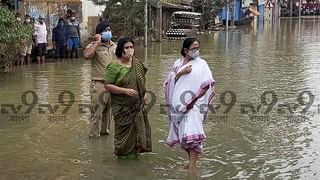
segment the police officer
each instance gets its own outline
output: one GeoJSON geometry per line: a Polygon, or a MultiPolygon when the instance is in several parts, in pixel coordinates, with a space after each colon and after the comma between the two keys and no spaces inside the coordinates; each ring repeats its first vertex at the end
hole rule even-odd
{"type": "Polygon", "coordinates": [[[91,107],[90,126],[90,130],[89,137],[98,137],[102,135],[108,135],[110,130],[111,112],[111,108],[110,93],[105,91],[104,81],[106,74],[106,67],[109,63],[115,59],[116,44],[111,41],[112,36],[111,29],[109,23],[104,21],[100,23],[97,27],[96,32],[96,41],[89,44],[84,51],[84,56],[87,60],[91,60],[91,78],[92,80],[90,88],[91,97],[91,101],[92,109],[91,107]]]}

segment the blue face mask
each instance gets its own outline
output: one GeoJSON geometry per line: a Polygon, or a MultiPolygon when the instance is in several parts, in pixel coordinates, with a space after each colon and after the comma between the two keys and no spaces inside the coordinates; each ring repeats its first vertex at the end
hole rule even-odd
{"type": "Polygon", "coordinates": [[[111,40],[112,36],[112,35],[111,31],[106,31],[108,32],[103,32],[102,35],[102,40],[107,41],[111,40]]]}

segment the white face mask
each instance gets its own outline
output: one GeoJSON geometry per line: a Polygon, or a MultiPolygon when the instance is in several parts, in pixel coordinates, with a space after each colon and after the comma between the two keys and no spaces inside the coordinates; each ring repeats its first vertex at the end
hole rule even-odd
{"type": "Polygon", "coordinates": [[[125,57],[129,59],[133,57],[134,53],[134,49],[125,49],[123,54],[124,56],[125,57]]]}
{"type": "Polygon", "coordinates": [[[71,17],[71,20],[75,20],[76,18],[75,17],[71,17]]]}
{"type": "Polygon", "coordinates": [[[21,21],[21,18],[18,17],[17,19],[16,17],[17,21],[21,21]]]}
{"type": "Polygon", "coordinates": [[[193,51],[189,50],[189,56],[193,58],[194,59],[195,59],[200,56],[200,51],[199,50],[193,51]]]}
{"type": "Polygon", "coordinates": [[[32,21],[30,19],[26,19],[26,22],[29,23],[32,21]]]}

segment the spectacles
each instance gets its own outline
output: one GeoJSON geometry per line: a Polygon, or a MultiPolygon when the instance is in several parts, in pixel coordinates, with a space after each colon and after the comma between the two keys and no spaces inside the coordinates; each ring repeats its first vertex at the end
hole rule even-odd
{"type": "Polygon", "coordinates": [[[132,49],[135,47],[132,46],[125,46],[124,49],[130,49],[128,48],[132,49]]]}
{"type": "Polygon", "coordinates": [[[200,47],[194,47],[196,48],[192,48],[188,50],[194,51],[195,50],[199,50],[200,51],[201,50],[200,47]]]}

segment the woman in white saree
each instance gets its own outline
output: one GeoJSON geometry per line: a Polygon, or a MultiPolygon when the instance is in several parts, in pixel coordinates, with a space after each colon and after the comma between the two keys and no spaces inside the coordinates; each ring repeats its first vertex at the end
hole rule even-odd
{"type": "Polygon", "coordinates": [[[195,169],[199,154],[202,153],[202,143],[206,138],[203,127],[203,123],[206,117],[208,108],[207,108],[212,99],[215,94],[214,89],[214,80],[211,72],[205,60],[201,59],[199,56],[199,41],[193,38],[187,38],[184,42],[181,51],[182,58],[178,59],[174,64],[173,69],[169,74],[165,82],[165,98],[168,109],[169,125],[169,131],[166,145],[167,143],[171,147],[178,143],[182,145],[180,146],[187,151],[189,158],[189,162],[185,167],[191,170],[195,169]]]}

